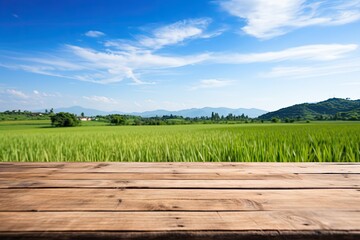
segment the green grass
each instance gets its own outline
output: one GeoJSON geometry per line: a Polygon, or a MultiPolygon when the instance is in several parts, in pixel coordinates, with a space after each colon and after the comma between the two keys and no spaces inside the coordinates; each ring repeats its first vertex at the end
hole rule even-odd
{"type": "Polygon", "coordinates": [[[223,161],[254,162],[274,161],[281,162],[351,162],[360,160],[360,123],[354,122],[306,123],[288,124],[240,124],[228,125],[224,124],[159,126],[107,126],[102,123],[84,123],[82,127],[68,128],[52,128],[47,121],[15,121],[13,122],[0,122],[0,161],[143,161],[147,162],[166,161],[208,161],[212,162],[223,161]]]}

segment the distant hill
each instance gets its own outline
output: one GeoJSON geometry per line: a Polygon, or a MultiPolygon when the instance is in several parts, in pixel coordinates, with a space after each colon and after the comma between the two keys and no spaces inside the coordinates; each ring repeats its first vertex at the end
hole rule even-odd
{"type": "Polygon", "coordinates": [[[299,104],[284,108],[273,112],[269,112],[258,117],[260,118],[258,119],[269,120],[276,117],[282,119],[287,119],[285,118],[294,119],[303,119],[307,120],[318,119],[333,119],[340,118],[349,119],[355,116],[360,117],[360,100],[353,100],[337,98],[332,98],[325,101],[320,102],[316,103],[307,103],[299,104]]]}
{"type": "Polygon", "coordinates": [[[143,112],[139,113],[134,112],[129,114],[134,115],[145,117],[151,117],[158,116],[171,115],[169,114],[186,117],[192,117],[190,118],[205,116],[210,117],[212,113],[212,112],[217,113],[221,116],[226,116],[231,113],[234,115],[241,115],[243,114],[248,116],[252,118],[257,117],[267,112],[267,111],[262,110],[253,108],[249,109],[241,108],[237,109],[225,108],[215,108],[207,107],[203,108],[197,108],[187,109],[176,111],[159,110],[143,112]]]}
{"type": "Polygon", "coordinates": [[[105,115],[114,114],[123,114],[120,112],[114,112],[112,113],[104,111],[93,109],[88,108],[84,108],[80,106],[71,106],[73,107],[62,108],[58,108],[54,109],[55,114],[56,113],[61,112],[67,112],[79,115],[82,113],[83,113],[87,116],[105,115]]]}
{"type": "Polygon", "coordinates": [[[227,116],[230,112],[234,115],[241,115],[243,114],[253,118],[257,117],[267,112],[263,110],[253,108],[249,109],[243,108],[234,109],[228,108],[209,108],[211,107],[186,109],[177,111],[159,110],[152,111],[138,112],[124,113],[126,112],[115,111],[109,112],[81,107],[79,106],[74,106],[67,108],[58,108],[54,109],[54,112],[68,112],[79,115],[83,112],[87,116],[105,115],[114,114],[125,114],[138,116],[145,117],[153,117],[158,116],[160,117],[166,115],[174,115],[193,118],[196,117],[206,116],[210,117],[212,112],[218,113],[221,117],[221,115],[227,116]]]}

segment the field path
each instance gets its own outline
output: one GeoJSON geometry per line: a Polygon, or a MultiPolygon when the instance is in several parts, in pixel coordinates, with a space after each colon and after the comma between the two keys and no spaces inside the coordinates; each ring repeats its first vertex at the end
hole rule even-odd
{"type": "Polygon", "coordinates": [[[22,163],[9,162],[0,164],[0,239],[198,239],[296,239],[360,239],[360,163],[188,163],[22,163]]]}

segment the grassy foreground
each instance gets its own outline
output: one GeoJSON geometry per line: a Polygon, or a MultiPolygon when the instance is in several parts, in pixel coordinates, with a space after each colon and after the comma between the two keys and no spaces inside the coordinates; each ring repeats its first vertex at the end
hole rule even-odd
{"type": "Polygon", "coordinates": [[[110,126],[92,125],[73,128],[50,128],[48,121],[15,121],[13,122],[0,122],[0,161],[140,161],[150,162],[157,161],[211,161],[267,162],[271,161],[284,162],[317,162],[360,161],[360,122],[339,122],[292,124],[277,124],[201,125],[151,126],[110,126]]]}

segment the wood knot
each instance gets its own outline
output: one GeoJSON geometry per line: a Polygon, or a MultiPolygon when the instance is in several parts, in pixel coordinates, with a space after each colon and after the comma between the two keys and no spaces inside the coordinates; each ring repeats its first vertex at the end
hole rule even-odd
{"type": "Polygon", "coordinates": [[[108,166],[110,164],[103,163],[101,163],[93,167],[95,168],[99,168],[108,166]]]}

